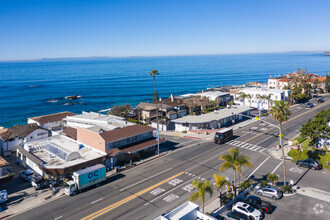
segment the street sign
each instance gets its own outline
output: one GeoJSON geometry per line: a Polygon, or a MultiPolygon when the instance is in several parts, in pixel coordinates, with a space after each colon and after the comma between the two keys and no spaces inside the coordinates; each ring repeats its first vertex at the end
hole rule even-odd
{"type": "Polygon", "coordinates": [[[255,119],[258,120],[260,118],[256,116],[255,119]]]}
{"type": "Polygon", "coordinates": [[[159,132],[157,128],[156,130],[156,140],[158,143],[159,139],[159,132]]]}

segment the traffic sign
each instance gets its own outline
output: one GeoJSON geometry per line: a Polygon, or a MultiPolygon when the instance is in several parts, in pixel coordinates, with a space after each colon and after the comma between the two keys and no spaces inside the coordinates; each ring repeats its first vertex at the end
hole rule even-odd
{"type": "Polygon", "coordinates": [[[254,118],[257,120],[260,118],[257,116],[254,118]]]}
{"type": "Polygon", "coordinates": [[[280,134],[279,137],[279,139],[282,139],[283,135],[284,134],[280,134]]]}

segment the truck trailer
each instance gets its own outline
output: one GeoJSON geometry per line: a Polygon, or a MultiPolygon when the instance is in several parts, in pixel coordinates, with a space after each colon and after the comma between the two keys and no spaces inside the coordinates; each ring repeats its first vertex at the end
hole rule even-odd
{"type": "Polygon", "coordinates": [[[215,135],[214,139],[214,143],[219,144],[223,144],[228,141],[232,139],[233,137],[233,129],[227,128],[225,128],[221,130],[216,132],[215,135]]]}
{"type": "Polygon", "coordinates": [[[104,181],[106,180],[106,169],[104,165],[100,164],[94,166],[83,169],[73,173],[72,178],[74,180],[71,180],[65,183],[65,194],[68,195],[74,195],[81,191],[81,190],[94,185],[99,184],[104,181]]]}

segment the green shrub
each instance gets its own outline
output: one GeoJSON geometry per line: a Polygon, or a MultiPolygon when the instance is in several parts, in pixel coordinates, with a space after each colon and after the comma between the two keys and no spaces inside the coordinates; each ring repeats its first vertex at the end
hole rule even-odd
{"type": "Polygon", "coordinates": [[[187,133],[187,131],[185,130],[183,131],[181,132],[183,133],[187,133]]]}
{"type": "Polygon", "coordinates": [[[312,140],[309,139],[305,140],[305,141],[301,143],[302,148],[305,150],[306,150],[313,145],[312,140]]]}
{"type": "Polygon", "coordinates": [[[253,180],[249,179],[247,180],[246,180],[239,185],[238,187],[240,191],[243,191],[249,187],[250,187],[251,183],[251,181],[253,180]]]}
{"type": "Polygon", "coordinates": [[[263,187],[268,186],[268,182],[264,180],[261,181],[261,186],[263,187]]]}
{"type": "Polygon", "coordinates": [[[308,95],[301,93],[296,95],[295,94],[294,99],[296,103],[301,103],[307,101],[309,97],[308,96],[308,95]]]}
{"type": "Polygon", "coordinates": [[[226,204],[234,198],[234,194],[232,193],[228,193],[226,194],[222,197],[222,201],[225,205],[226,204]]]}
{"type": "Polygon", "coordinates": [[[299,144],[306,140],[306,136],[303,134],[301,134],[296,138],[299,144]]]}
{"type": "Polygon", "coordinates": [[[282,186],[281,191],[284,193],[292,193],[293,192],[292,187],[293,186],[287,185],[283,187],[282,186]]]}
{"type": "Polygon", "coordinates": [[[132,119],[127,119],[128,122],[138,123],[138,120],[132,119]]]}

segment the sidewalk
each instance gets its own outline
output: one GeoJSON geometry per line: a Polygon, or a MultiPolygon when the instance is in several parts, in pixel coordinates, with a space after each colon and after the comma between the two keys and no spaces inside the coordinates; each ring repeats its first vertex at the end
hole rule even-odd
{"type": "Polygon", "coordinates": [[[294,187],[296,190],[297,194],[299,194],[313,198],[324,201],[330,203],[330,192],[328,192],[314,188],[310,187],[294,187]]]}

